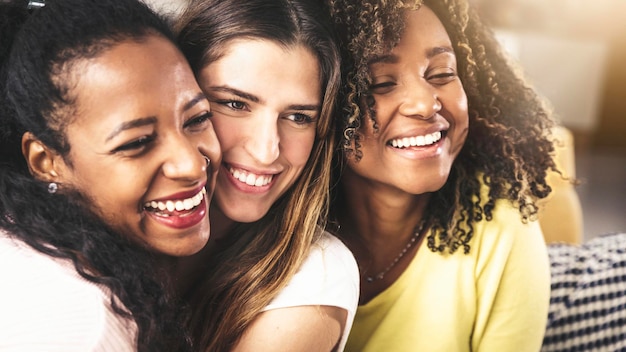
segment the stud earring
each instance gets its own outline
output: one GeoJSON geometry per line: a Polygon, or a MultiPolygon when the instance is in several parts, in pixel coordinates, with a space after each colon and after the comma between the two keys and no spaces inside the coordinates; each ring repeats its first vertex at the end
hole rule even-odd
{"type": "Polygon", "coordinates": [[[48,191],[51,195],[52,194],[56,193],[58,189],[58,185],[54,182],[50,182],[48,185],[48,191]]]}

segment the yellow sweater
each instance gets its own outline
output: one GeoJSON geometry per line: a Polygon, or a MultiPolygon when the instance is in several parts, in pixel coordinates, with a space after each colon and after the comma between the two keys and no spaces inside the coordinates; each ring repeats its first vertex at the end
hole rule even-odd
{"type": "Polygon", "coordinates": [[[371,352],[389,351],[393,352],[412,351],[445,352],[468,351],[502,352],[507,351],[539,351],[546,324],[550,293],[550,278],[548,258],[542,234],[538,222],[522,223],[519,212],[507,202],[501,201],[497,203],[492,221],[483,221],[476,224],[469,255],[463,254],[462,248],[452,255],[431,252],[424,243],[407,269],[390,287],[364,305],[359,306],[349,339],[346,351],[371,352]]]}

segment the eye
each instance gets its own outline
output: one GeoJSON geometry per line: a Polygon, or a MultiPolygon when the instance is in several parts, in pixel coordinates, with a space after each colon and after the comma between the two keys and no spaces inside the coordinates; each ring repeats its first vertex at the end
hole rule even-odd
{"type": "Polygon", "coordinates": [[[456,72],[452,71],[447,71],[449,72],[443,72],[431,74],[427,76],[427,80],[433,84],[438,85],[444,85],[453,81],[457,78],[457,76],[456,72]]]}
{"type": "Polygon", "coordinates": [[[371,84],[369,87],[370,92],[374,94],[383,94],[388,92],[392,90],[396,85],[396,83],[392,81],[386,81],[384,82],[377,83],[375,84],[371,84]]]}
{"type": "Polygon", "coordinates": [[[225,100],[223,101],[218,101],[218,103],[228,107],[229,108],[235,110],[242,110],[246,109],[246,105],[244,102],[236,100],[225,100]]]}
{"type": "Polygon", "coordinates": [[[154,134],[150,135],[143,136],[124,144],[116,148],[111,153],[116,154],[122,153],[126,154],[139,155],[148,150],[148,148],[154,141],[157,135],[154,134]]]}
{"type": "Polygon", "coordinates": [[[294,122],[299,125],[306,125],[311,124],[316,122],[316,118],[313,117],[306,114],[300,113],[296,113],[285,116],[287,117],[285,118],[294,122]]]}
{"type": "Polygon", "coordinates": [[[204,130],[206,127],[208,121],[212,118],[213,114],[210,112],[205,112],[201,114],[193,117],[186,121],[183,126],[185,128],[189,128],[193,131],[197,131],[204,130]]]}

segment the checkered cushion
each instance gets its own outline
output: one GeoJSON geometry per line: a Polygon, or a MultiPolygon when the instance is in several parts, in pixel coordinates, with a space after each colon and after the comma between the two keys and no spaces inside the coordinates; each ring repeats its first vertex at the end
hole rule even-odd
{"type": "Polygon", "coordinates": [[[561,244],[549,245],[552,281],[551,286],[551,297],[547,328],[543,344],[542,351],[626,351],[626,233],[599,236],[580,246],[561,244]]]}

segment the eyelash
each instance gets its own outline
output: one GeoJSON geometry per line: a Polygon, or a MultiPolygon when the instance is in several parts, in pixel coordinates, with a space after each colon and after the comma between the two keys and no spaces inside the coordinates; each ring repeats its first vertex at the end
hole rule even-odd
{"type": "Polygon", "coordinates": [[[187,128],[191,126],[195,126],[200,125],[209,120],[213,117],[213,116],[212,112],[206,112],[198,116],[192,118],[185,122],[183,126],[185,128],[187,128]]]}
{"type": "Polygon", "coordinates": [[[290,114],[287,118],[295,123],[299,125],[307,125],[315,122],[315,118],[312,117],[306,114],[300,113],[293,113],[295,114],[290,114]],[[298,121],[297,122],[296,117],[300,117],[304,119],[304,121],[298,121]],[[295,118],[289,118],[289,117],[293,116],[295,118]]]}
{"type": "Polygon", "coordinates": [[[215,102],[218,104],[223,105],[230,109],[240,111],[240,110],[244,110],[247,106],[245,102],[238,100],[216,100],[215,102]],[[240,105],[240,107],[236,107],[234,106],[235,104],[240,105]]]}
{"type": "Polygon", "coordinates": [[[374,84],[370,85],[370,89],[374,89],[391,87],[396,85],[396,83],[394,82],[384,82],[382,83],[374,84]]]}
{"type": "MultiPolygon", "coordinates": [[[[447,72],[426,77],[427,81],[438,80],[444,80],[454,78],[458,75],[454,72],[447,72]]],[[[370,85],[370,90],[374,90],[379,89],[392,87],[396,85],[396,83],[391,81],[387,81],[389,82],[384,82],[370,85]]],[[[441,85],[448,83],[450,82],[448,81],[444,82],[434,82],[434,84],[441,85]]]]}
{"type": "MultiPolygon", "coordinates": [[[[152,134],[147,136],[143,136],[136,139],[120,146],[114,149],[111,153],[122,153],[131,151],[135,151],[141,149],[146,149],[156,138],[156,134],[152,134]]],[[[187,128],[196,126],[201,125],[212,117],[212,112],[207,112],[200,115],[190,119],[184,123],[184,128],[187,128]]],[[[138,155],[142,154],[143,151],[137,154],[138,155]]]]}
{"type": "Polygon", "coordinates": [[[443,85],[450,82],[453,79],[457,77],[457,76],[456,72],[445,72],[447,73],[443,73],[434,75],[427,77],[428,80],[442,80],[445,82],[434,82],[434,84],[443,85]]]}
{"type": "Polygon", "coordinates": [[[156,136],[154,134],[146,136],[143,136],[139,138],[116,148],[111,152],[118,153],[130,151],[139,149],[144,148],[154,141],[156,136]]]}

